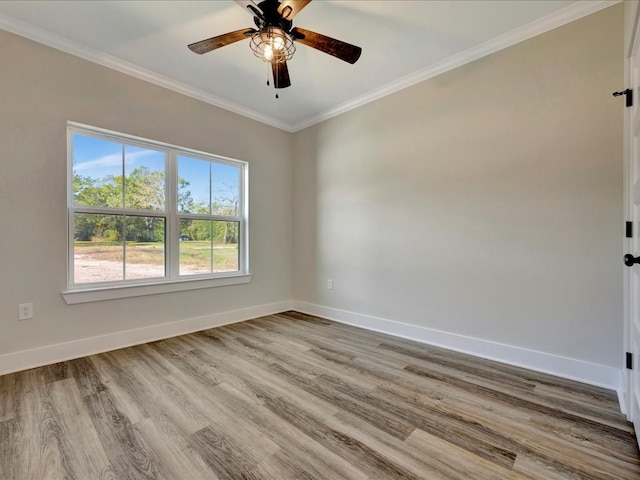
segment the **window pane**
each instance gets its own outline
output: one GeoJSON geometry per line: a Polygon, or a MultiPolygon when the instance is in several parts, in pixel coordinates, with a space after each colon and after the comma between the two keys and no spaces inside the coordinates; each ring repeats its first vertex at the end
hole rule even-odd
{"type": "Polygon", "coordinates": [[[219,215],[228,215],[237,216],[239,211],[240,179],[240,167],[214,163],[212,166],[212,214],[219,215]]]}
{"type": "Polygon", "coordinates": [[[180,225],[179,248],[179,275],[201,274],[212,273],[212,246],[213,248],[212,236],[213,222],[204,220],[200,220],[180,219],[180,225]]]}
{"type": "Polygon", "coordinates": [[[125,145],[125,208],[133,209],[161,211],[165,210],[165,156],[164,152],[129,145],[125,145]]]}
{"type": "Polygon", "coordinates": [[[122,208],[123,204],[122,187],[123,159],[123,148],[122,144],[105,140],[74,134],[73,139],[73,197],[75,206],[108,207],[122,208]]]}
{"type": "Polygon", "coordinates": [[[165,219],[156,217],[126,216],[126,232],[125,257],[126,261],[125,268],[125,279],[165,277],[165,219]]]}
{"type": "Polygon", "coordinates": [[[124,276],[123,271],[123,217],[114,215],[100,215],[76,213],[74,217],[74,283],[90,283],[123,280],[124,276]]]}
{"type": "Polygon", "coordinates": [[[191,158],[182,156],[178,156],[178,211],[182,213],[210,214],[211,190],[210,192],[211,162],[191,158]]]}
{"type": "Polygon", "coordinates": [[[230,272],[239,270],[239,222],[225,222],[215,221],[213,224],[213,272],[230,272]]]}
{"type": "Polygon", "coordinates": [[[239,271],[239,222],[226,222],[201,220],[181,219],[180,226],[179,248],[180,252],[180,275],[200,274],[239,271]]]}

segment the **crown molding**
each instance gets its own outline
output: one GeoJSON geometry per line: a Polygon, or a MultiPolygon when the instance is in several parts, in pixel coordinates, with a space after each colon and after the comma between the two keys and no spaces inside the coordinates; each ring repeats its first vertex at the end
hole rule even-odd
{"type": "Polygon", "coordinates": [[[623,0],[582,0],[554,13],[455,55],[427,67],[298,123],[291,124],[229,101],[165,76],[110,55],[100,52],[6,15],[0,14],[0,28],[15,34],[120,72],[240,115],[280,129],[292,133],[296,132],[354,109],[481,58],[621,2],[623,0]]]}
{"type": "Polygon", "coordinates": [[[334,117],[429,79],[446,72],[554,29],[614,5],[622,2],[622,0],[583,0],[540,19],[457,54],[360,96],[292,126],[293,133],[334,117]]]}
{"type": "Polygon", "coordinates": [[[270,116],[262,114],[173,79],[118,58],[79,44],[35,26],[6,15],[0,13],[0,29],[2,29],[45,45],[128,75],[187,96],[240,115],[283,130],[291,131],[292,126],[287,123],[270,116]]]}

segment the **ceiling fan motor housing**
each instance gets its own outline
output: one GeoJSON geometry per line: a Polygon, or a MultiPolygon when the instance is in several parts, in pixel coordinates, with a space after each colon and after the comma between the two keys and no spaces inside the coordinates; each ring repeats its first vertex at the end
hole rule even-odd
{"type": "Polygon", "coordinates": [[[265,0],[257,4],[261,11],[262,12],[255,11],[254,21],[257,27],[260,29],[271,26],[272,27],[276,27],[287,33],[291,31],[293,24],[291,20],[286,18],[292,13],[291,7],[287,6],[282,9],[282,14],[280,11],[280,1],[276,0],[265,0]]]}

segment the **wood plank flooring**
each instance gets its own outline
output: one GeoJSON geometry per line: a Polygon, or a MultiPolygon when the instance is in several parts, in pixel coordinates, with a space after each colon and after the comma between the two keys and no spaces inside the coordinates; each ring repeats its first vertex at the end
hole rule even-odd
{"type": "Polygon", "coordinates": [[[290,312],[0,377],[0,480],[77,479],[261,480],[472,479],[583,479],[640,480],[640,457],[631,426],[619,412],[615,392],[573,382],[327,321],[294,312],[290,312]]]}

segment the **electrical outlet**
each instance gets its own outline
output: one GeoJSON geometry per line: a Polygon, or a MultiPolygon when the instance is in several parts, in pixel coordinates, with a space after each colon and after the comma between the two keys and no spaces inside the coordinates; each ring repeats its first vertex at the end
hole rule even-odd
{"type": "Polygon", "coordinates": [[[332,279],[328,279],[327,282],[327,288],[330,290],[334,289],[333,288],[333,281],[332,279]]]}
{"type": "Polygon", "coordinates": [[[33,317],[33,303],[26,303],[24,304],[19,304],[19,320],[25,320],[32,319],[33,317]]]}

